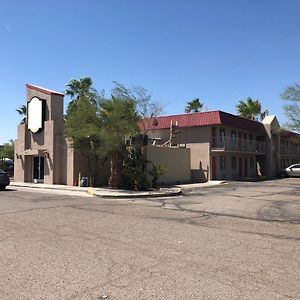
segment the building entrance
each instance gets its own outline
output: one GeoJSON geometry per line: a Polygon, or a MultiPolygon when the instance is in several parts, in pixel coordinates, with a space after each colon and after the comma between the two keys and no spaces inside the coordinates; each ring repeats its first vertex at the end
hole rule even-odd
{"type": "Polygon", "coordinates": [[[33,180],[34,182],[43,183],[44,181],[44,157],[39,156],[35,156],[33,160],[33,180]]]}

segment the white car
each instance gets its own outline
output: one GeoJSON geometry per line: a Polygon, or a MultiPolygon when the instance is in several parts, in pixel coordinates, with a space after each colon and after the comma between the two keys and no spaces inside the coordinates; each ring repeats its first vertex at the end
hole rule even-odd
{"type": "Polygon", "coordinates": [[[279,175],[281,176],[279,177],[283,177],[282,178],[291,176],[292,177],[300,177],[300,163],[296,164],[294,164],[286,168],[281,170],[279,175]]]}

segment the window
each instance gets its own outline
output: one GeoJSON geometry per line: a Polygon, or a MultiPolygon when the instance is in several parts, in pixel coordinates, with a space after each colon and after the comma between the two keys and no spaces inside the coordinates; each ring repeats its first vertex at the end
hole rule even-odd
{"type": "Polygon", "coordinates": [[[237,135],[235,130],[231,130],[231,143],[232,149],[235,149],[236,148],[237,140],[237,135]]]}
{"type": "Polygon", "coordinates": [[[234,144],[236,141],[236,136],[237,138],[236,133],[236,132],[237,131],[233,130],[231,132],[231,139],[234,144]]]}
{"type": "Polygon", "coordinates": [[[233,169],[237,169],[237,158],[234,156],[232,156],[231,159],[231,168],[233,169]]]}
{"type": "Polygon", "coordinates": [[[225,137],[225,128],[220,128],[220,135],[221,137],[225,137]]]}
{"type": "Polygon", "coordinates": [[[221,170],[225,170],[226,168],[226,157],[225,156],[221,156],[220,159],[220,168],[221,170]]]}
{"type": "Polygon", "coordinates": [[[225,128],[220,128],[220,145],[221,147],[225,147],[225,128]]]}

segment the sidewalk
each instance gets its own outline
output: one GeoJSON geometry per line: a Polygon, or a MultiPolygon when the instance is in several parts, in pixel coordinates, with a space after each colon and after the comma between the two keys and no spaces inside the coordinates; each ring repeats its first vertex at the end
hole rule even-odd
{"type": "Polygon", "coordinates": [[[88,193],[94,196],[106,198],[136,198],[155,197],[159,197],[174,196],[179,195],[182,193],[181,189],[177,187],[169,188],[162,188],[158,190],[152,191],[137,191],[117,190],[106,188],[81,187],[74,186],[60,185],[52,185],[39,183],[17,182],[11,182],[10,186],[31,188],[40,189],[60,190],[72,192],[79,192],[88,193]]]}
{"type": "Polygon", "coordinates": [[[11,182],[9,186],[32,188],[42,189],[59,190],[67,191],[72,192],[79,192],[88,193],[94,196],[106,198],[135,198],[158,197],[176,196],[182,194],[182,191],[189,191],[202,188],[216,186],[225,183],[224,181],[209,181],[211,182],[177,185],[175,187],[165,188],[160,188],[159,190],[149,191],[135,191],[121,190],[117,190],[106,188],[80,187],[75,186],[59,185],[53,185],[38,183],[11,182]]]}
{"type": "Polygon", "coordinates": [[[180,188],[183,192],[185,191],[189,191],[203,188],[217,186],[221,184],[226,184],[226,181],[223,181],[213,180],[204,183],[200,183],[184,184],[176,185],[176,187],[180,188]]]}

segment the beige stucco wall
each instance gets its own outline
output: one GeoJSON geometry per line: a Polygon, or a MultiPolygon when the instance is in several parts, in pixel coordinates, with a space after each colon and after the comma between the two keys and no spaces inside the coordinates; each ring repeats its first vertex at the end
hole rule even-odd
{"type": "MultiPolygon", "coordinates": [[[[92,174],[91,174],[88,166],[88,162],[87,158],[82,155],[77,151],[73,149],[71,144],[66,139],[67,150],[65,159],[67,163],[67,167],[65,171],[67,179],[67,185],[78,185],[79,177],[79,173],[81,177],[89,177],[89,184],[91,184],[91,178],[92,174]]],[[[107,185],[108,179],[110,175],[110,164],[108,160],[104,163],[99,163],[98,170],[99,171],[98,176],[96,184],[102,186],[107,185]]]]}
{"type": "Polygon", "coordinates": [[[147,160],[151,161],[153,164],[157,165],[161,164],[166,167],[166,171],[164,175],[160,176],[158,182],[167,184],[174,183],[188,183],[191,181],[190,160],[190,150],[186,148],[181,148],[161,147],[149,145],[146,149],[147,160]]]}
{"type": "MultiPolygon", "coordinates": [[[[261,133],[253,132],[232,127],[216,125],[217,126],[206,126],[181,128],[178,139],[181,146],[185,146],[190,149],[191,164],[191,178],[192,182],[204,182],[213,179],[223,179],[232,180],[250,178],[254,178],[257,176],[256,165],[256,156],[252,153],[228,151],[221,150],[217,151],[213,151],[211,148],[212,134],[212,127],[215,127],[215,136],[217,139],[220,135],[220,128],[225,128],[225,137],[230,138],[232,129],[236,132],[236,137],[238,140],[240,134],[243,139],[246,133],[248,139],[251,133],[254,141],[257,136],[264,139],[265,135],[261,133]],[[226,167],[223,171],[220,166],[220,157],[225,155],[226,163],[226,167]],[[232,170],[231,161],[231,157],[235,155],[237,162],[237,168],[232,170]],[[215,168],[215,177],[212,179],[212,172],[213,166],[212,157],[215,157],[216,161],[215,168]],[[239,174],[239,157],[242,161],[242,175],[239,174]],[[250,158],[252,157],[254,161],[254,168],[250,168],[250,158]],[[245,172],[245,158],[247,161],[247,172],[245,172]]],[[[162,129],[160,130],[150,130],[148,134],[150,138],[157,137],[163,138],[161,143],[169,139],[169,129],[162,129]]],[[[277,167],[273,166],[275,159],[270,158],[268,167],[274,169],[277,167]]],[[[268,154],[271,155],[271,147],[269,146],[268,154]]],[[[275,171],[269,170],[270,173],[275,171]]],[[[276,147],[272,149],[278,149],[276,147]]],[[[272,153],[274,157],[274,151],[272,153]]],[[[276,143],[278,146],[278,141],[276,143]]]]}
{"type": "Polygon", "coordinates": [[[191,178],[192,182],[205,182],[209,180],[210,178],[210,171],[209,150],[209,143],[202,143],[200,144],[196,143],[194,144],[187,144],[187,147],[190,149],[191,153],[191,178]]]}
{"type": "Polygon", "coordinates": [[[210,147],[211,131],[211,127],[207,126],[197,127],[185,128],[181,130],[180,139],[186,142],[186,147],[190,148],[191,154],[191,178],[192,182],[207,182],[210,178],[210,147]]]}
{"type": "MultiPolygon", "coordinates": [[[[203,126],[201,127],[196,127],[180,128],[180,132],[178,136],[179,145],[190,149],[190,157],[191,179],[192,182],[205,182],[210,179],[210,150],[211,130],[211,126],[203,126]]],[[[159,130],[150,130],[147,135],[151,138],[161,138],[163,143],[169,139],[169,129],[163,129],[159,130]]]]}
{"type": "Polygon", "coordinates": [[[274,177],[274,176],[278,175],[280,168],[280,159],[281,155],[280,150],[280,126],[276,117],[274,116],[267,116],[263,121],[264,126],[268,137],[267,142],[267,176],[270,178],[274,177]]]}
{"type": "Polygon", "coordinates": [[[54,144],[55,146],[53,150],[54,150],[55,164],[53,165],[54,171],[54,182],[57,182],[61,184],[67,184],[67,174],[68,170],[67,161],[67,144],[65,139],[63,133],[61,133],[54,136],[54,144]]]}
{"type": "Polygon", "coordinates": [[[49,94],[29,88],[27,88],[27,93],[26,104],[34,97],[38,97],[40,99],[45,101],[45,111],[43,127],[39,132],[33,133],[27,128],[27,124],[20,124],[18,127],[18,132],[15,150],[15,181],[27,181],[31,182],[33,179],[33,156],[44,156],[44,183],[49,184],[67,184],[66,171],[66,159],[65,159],[67,151],[64,139],[63,106],[63,95],[49,94]]]}

